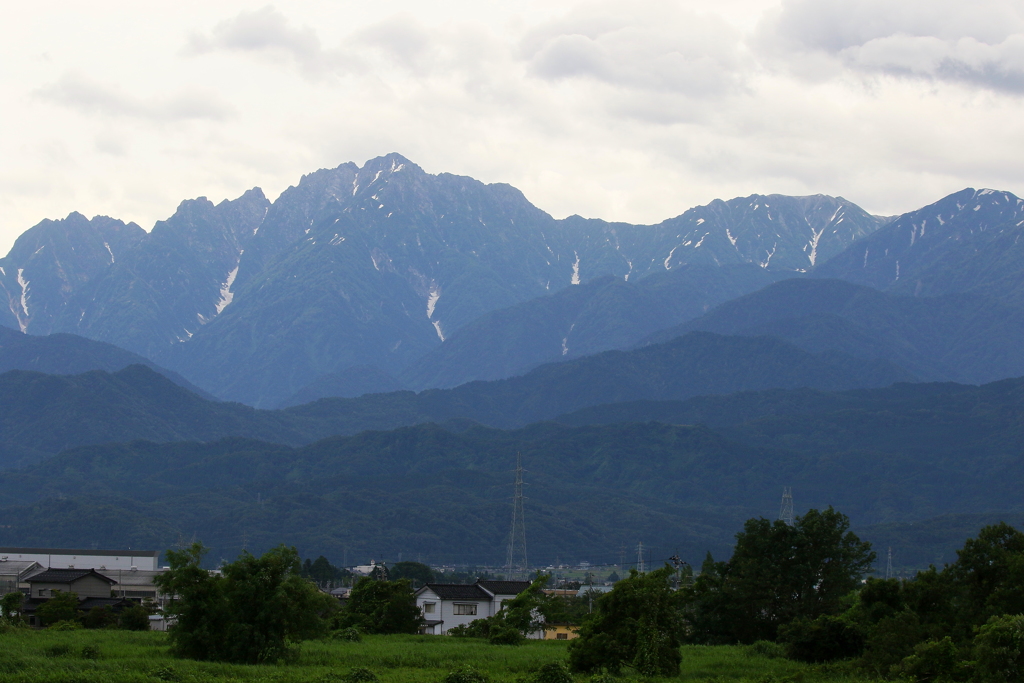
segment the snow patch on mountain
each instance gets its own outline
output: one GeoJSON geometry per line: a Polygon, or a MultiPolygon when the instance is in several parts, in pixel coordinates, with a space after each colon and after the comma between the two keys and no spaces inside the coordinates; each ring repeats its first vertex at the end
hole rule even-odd
{"type": "Polygon", "coordinates": [[[111,263],[115,263],[115,258],[113,253],[109,245],[105,240],[103,243],[105,248],[106,248],[110,256],[111,263]]]}
{"type": "Polygon", "coordinates": [[[234,295],[231,288],[238,274],[239,266],[237,265],[228,273],[226,280],[222,285],[220,291],[220,299],[216,305],[216,311],[218,315],[233,301],[234,295]]]}
{"type": "Polygon", "coordinates": [[[563,356],[567,355],[569,349],[567,345],[568,337],[572,332],[575,326],[575,323],[572,323],[569,331],[562,341],[561,348],[562,357],[563,356]]]}
{"type": "MultiPolygon", "coordinates": [[[[17,271],[17,281],[21,288],[21,293],[20,300],[22,309],[25,316],[29,317],[28,303],[29,285],[29,281],[24,278],[24,268],[19,268],[17,271]]],[[[22,332],[24,332],[25,325],[21,321],[19,315],[19,323],[22,327],[22,332]]]]}
{"type": "Polygon", "coordinates": [[[426,307],[427,319],[432,318],[437,302],[440,299],[441,291],[437,284],[432,282],[429,291],[426,307]]]}
{"type": "Polygon", "coordinates": [[[445,336],[443,333],[440,321],[432,321],[432,325],[433,325],[438,336],[441,342],[445,342],[445,336]]]}
{"type": "Polygon", "coordinates": [[[573,273],[571,279],[571,285],[579,285],[580,283],[579,266],[580,268],[580,258],[578,252],[574,251],[575,257],[575,261],[573,265],[573,273]]]}

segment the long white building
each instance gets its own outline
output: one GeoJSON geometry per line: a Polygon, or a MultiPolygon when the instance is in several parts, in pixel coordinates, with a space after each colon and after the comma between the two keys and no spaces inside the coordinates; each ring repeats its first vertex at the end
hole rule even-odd
{"type": "Polygon", "coordinates": [[[130,571],[134,570],[157,571],[160,551],[136,550],[59,549],[47,548],[24,548],[0,547],[0,562],[36,562],[44,568],[61,569],[91,569],[112,571],[119,570],[130,571]]]}

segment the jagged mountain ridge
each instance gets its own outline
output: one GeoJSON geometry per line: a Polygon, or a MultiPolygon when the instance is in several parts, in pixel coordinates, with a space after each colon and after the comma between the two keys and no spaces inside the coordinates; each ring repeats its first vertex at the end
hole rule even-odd
{"type": "MultiPolygon", "coordinates": [[[[25,332],[65,331],[113,343],[168,366],[222,397],[271,406],[318,378],[354,366],[373,365],[394,374],[441,343],[442,339],[481,316],[605,274],[632,280],[688,265],[756,264],[765,268],[799,273],[877,228],[881,222],[845,200],[822,197],[755,196],[713,203],[650,227],[575,218],[558,221],[534,206],[515,188],[448,174],[430,175],[396,153],[368,161],[361,169],[350,163],[309,174],[271,203],[258,188],[216,206],[204,199],[190,200],[87,281],[73,285],[56,308],[42,289],[30,289],[27,304],[47,314],[25,320],[25,332]]],[[[7,271],[36,269],[16,260],[13,249],[7,271]]]]}
{"type": "Polygon", "coordinates": [[[1024,245],[1019,242],[1024,230],[1024,201],[1008,192],[967,188],[920,209],[903,215],[870,236],[866,237],[814,270],[814,277],[836,278],[878,289],[916,296],[936,296],[953,293],[972,292],[1003,298],[1019,299],[1024,293],[1024,245]]]}
{"type": "Polygon", "coordinates": [[[0,305],[0,324],[24,332],[31,330],[32,334],[46,334],[57,329],[54,323],[61,316],[75,294],[97,277],[103,275],[116,260],[146,238],[146,232],[137,225],[98,215],[91,220],[74,211],[64,219],[43,221],[19,237],[7,255],[0,262],[0,284],[7,307],[0,305]]]}

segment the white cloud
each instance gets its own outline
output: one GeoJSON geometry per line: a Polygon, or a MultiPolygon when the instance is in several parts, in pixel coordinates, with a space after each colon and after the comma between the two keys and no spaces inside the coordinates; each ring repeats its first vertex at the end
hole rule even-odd
{"type": "Polygon", "coordinates": [[[180,121],[194,119],[220,121],[227,119],[232,113],[231,107],[223,102],[215,92],[193,88],[187,89],[169,97],[156,97],[144,98],[123,92],[120,88],[100,83],[83,74],[76,72],[67,72],[54,82],[35,91],[36,96],[42,100],[91,114],[112,117],[129,117],[161,122],[180,121]]]}
{"type": "Polygon", "coordinates": [[[188,196],[232,197],[257,184],[272,197],[310,170],[398,150],[431,172],[452,172],[517,186],[538,206],[558,216],[572,213],[635,222],[657,221],[714,198],[765,192],[841,194],[880,214],[909,210],[967,185],[999,187],[1024,194],[1024,171],[1016,153],[1024,143],[1024,121],[1020,116],[1020,2],[932,0],[642,0],[638,3],[561,0],[521,0],[517,3],[393,0],[384,5],[333,0],[300,0],[263,7],[267,0],[181,0],[158,17],[150,4],[121,0],[42,0],[13,8],[10,23],[20,28],[0,44],[0,107],[6,119],[0,140],[0,238],[9,243],[30,224],[74,211],[112,215],[149,227],[188,196]]]}

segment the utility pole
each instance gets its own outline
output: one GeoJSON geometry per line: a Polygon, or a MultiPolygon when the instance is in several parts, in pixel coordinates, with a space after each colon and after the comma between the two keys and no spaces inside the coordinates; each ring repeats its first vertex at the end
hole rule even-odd
{"type": "Polygon", "coordinates": [[[523,469],[521,461],[521,453],[517,453],[515,487],[514,493],[512,518],[507,549],[506,564],[506,580],[513,580],[520,577],[524,580],[528,578],[528,567],[524,512],[523,479],[523,469]]]}
{"type": "Polygon", "coordinates": [[[794,518],[792,491],[791,487],[784,487],[780,511],[778,519],[784,521],[787,525],[792,526],[794,518]]]}
{"type": "Polygon", "coordinates": [[[645,573],[645,565],[643,555],[643,545],[642,541],[639,541],[637,549],[637,568],[638,572],[642,574],[645,573]]]}
{"type": "Polygon", "coordinates": [[[892,546],[888,547],[886,573],[885,577],[888,581],[888,579],[893,578],[892,557],[892,546]]]}
{"type": "Polygon", "coordinates": [[[588,613],[592,613],[593,601],[593,572],[588,572],[588,578],[590,587],[588,591],[588,600],[589,602],[588,613]]]}

